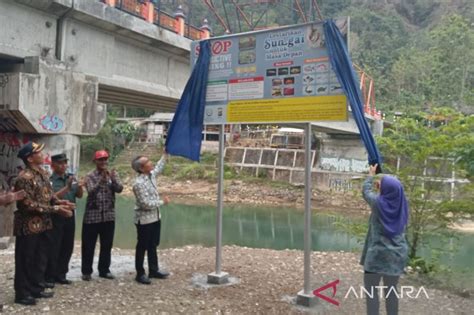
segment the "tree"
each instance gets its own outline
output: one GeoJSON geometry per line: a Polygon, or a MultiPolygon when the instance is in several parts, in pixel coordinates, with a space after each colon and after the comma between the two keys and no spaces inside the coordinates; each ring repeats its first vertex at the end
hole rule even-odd
{"type": "Polygon", "coordinates": [[[416,45],[404,50],[392,68],[392,88],[387,95],[392,104],[392,108],[407,110],[419,110],[424,106],[447,106],[456,108],[465,112],[472,112],[474,100],[474,68],[471,63],[474,58],[474,30],[470,27],[469,22],[459,15],[452,15],[444,19],[441,24],[417,40],[416,45]]]}
{"type": "MultiPolygon", "coordinates": [[[[452,201],[450,191],[445,189],[445,184],[440,179],[450,173],[452,167],[459,175],[469,175],[470,162],[461,162],[461,158],[466,160],[465,151],[474,146],[474,120],[450,109],[434,109],[430,114],[419,113],[414,118],[407,117],[397,121],[394,127],[386,131],[383,137],[378,138],[379,145],[386,162],[385,169],[392,173],[397,174],[404,184],[410,207],[410,216],[407,235],[409,244],[409,256],[412,260],[417,259],[419,246],[428,236],[446,227],[467,213],[473,214],[473,195],[460,193],[452,201]]],[[[463,188],[472,192],[472,183],[463,188]]]]}

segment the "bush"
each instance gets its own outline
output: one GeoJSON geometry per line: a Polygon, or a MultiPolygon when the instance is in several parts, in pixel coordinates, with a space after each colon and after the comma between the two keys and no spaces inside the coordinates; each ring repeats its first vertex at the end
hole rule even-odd
{"type": "Polygon", "coordinates": [[[201,155],[201,160],[200,160],[202,164],[208,164],[217,165],[217,163],[218,155],[213,153],[207,152],[203,152],[201,155]]]}
{"type": "Polygon", "coordinates": [[[184,166],[177,172],[175,178],[178,179],[205,179],[206,175],[206,167],[199,163],[193,163],[184,166]]]}

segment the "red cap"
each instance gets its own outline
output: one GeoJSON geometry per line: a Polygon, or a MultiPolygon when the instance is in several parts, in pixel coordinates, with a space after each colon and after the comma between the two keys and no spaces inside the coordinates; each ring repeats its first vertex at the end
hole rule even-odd
{"type": "Polygon", "coordinates": [[[109,155],[107,151],[103,150],[98,150],[100,151],[96,151],[94,156],[94,160],[100,159],[103,158],[109,158],[109,155]]]}

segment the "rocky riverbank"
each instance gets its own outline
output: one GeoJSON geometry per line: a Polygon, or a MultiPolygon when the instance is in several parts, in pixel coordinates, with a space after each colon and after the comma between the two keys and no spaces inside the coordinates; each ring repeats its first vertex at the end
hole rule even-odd
{"type": "MultiPolygon", "coordinates": [[[[224,187],[224,203],[251,204],[249,205],[287,206],[295,208],[304,208],[304,188],[276,182],[272,182],[233,180],[225,180],[224,187]]],[[[217,199],[217,184],[204,180],[193,180],[177,181],[170,177],[159,176],[159,188],[160,194],[170,196],[172,200],[177,200],[181,203],[214,203],[217,199]]],[[[369,209],[361,195],[350,192],[345,193],[325,191],[313,189],[312,202],[312,208],[346,215],[350,214],[369,215],[369,209]]],[[[131,185],[133,181],[132,178],[124,178],[125,187],[123,194],[129,196],[133,196],[131,185]]]]}

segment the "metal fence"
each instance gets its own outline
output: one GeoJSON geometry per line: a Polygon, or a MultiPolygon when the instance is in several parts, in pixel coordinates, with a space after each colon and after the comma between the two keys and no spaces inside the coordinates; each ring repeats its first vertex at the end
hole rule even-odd
{"type": "MultiPolygon", "coordinates": [[[[141,19],[145,19],[143,14],[144,10],[143,10],[148,1],[142,0],[120,0],[115,3],[114,7],[118,9],[141,19]]],[[[157,7],[154,7],[153,19],[153,23],[156,25],[176,33],[176,25],[177,21],[172,15],[161,10],[157,7]]],[[[202,33],[200,28],[190,25],[188,22],[185,27],[185,32],[184,36],[193,40],[198,40],[202,38],[202,33]]],[[[104,0],[100,0],[100,2],[108,2],[104,0]]]]}

